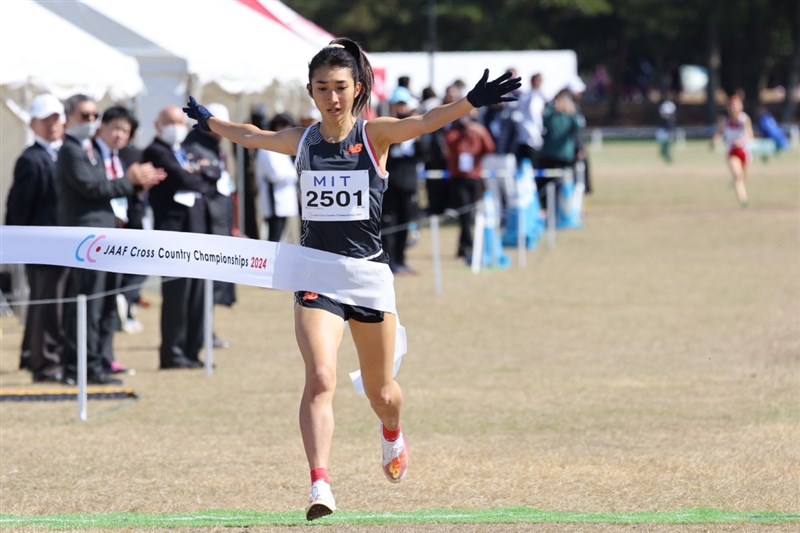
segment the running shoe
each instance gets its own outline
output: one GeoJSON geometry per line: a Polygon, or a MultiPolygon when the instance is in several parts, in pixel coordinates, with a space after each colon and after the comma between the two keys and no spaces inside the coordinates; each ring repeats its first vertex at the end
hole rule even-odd
{"type": "Polygon", "coordinates": [[[382,461],[384,474],[390,482],[395,483],[402,481],[407,473],[409,462],[409,453],[407,444],[404,435],[401,433],[395,442],[390,442],[385,439],[383,435],[383,428],[381,425],[382,454],[383,456],[382,461]]]}
{"type": "Polygon", "coordinates": [[[336,510],[335,501],[329,484],[322,480],[318,480],[312,485],[309,503],[306,509],[306,519],[310,521],[326,516],[332,513],[336,510]]]}

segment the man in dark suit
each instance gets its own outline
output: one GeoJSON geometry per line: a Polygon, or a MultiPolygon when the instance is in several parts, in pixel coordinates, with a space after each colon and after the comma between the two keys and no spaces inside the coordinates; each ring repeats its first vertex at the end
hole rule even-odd
{"type": "MultiPolygon", "coordinates": [[[[104,111],[99,128],[93,142],[95,153],[101,158],[108,179],[115,180],[123,176],[130,166],[123,162],[120,152],[130,141],[134,125],[134,119],[130,111],[122,106],[112,106],[104,111]]],[[[124,325],[128,315],[127,299],[120,291],[108,296],[109,301],[104,306],[104,311],[101,323],[101,331],[116,331],[119,325],[124,325]]],[[[110,201],[118,228],[129,228],[131,205],[145,192],[138,187],[134,194],[127,197],[114,198],[110,201]]],[[[102,353],[105,371],[114,375],[129,372],[116,358],[113,349],[113,334],[103,334],[102,353]]],[[[121,291],[123,285],[123,273],[107,273],[107,290],[121,291]]]]}
{"type": "MultiPolygon", "coordinates": [[[[189,160],[181,145],[188,133],[187,118],[179,107],[168,107],[161,111],[155,124],[157,136],[143,153],[142,160],[166,170],[166,179],[149,191],[149,201],[154,215],[154,229],[180,232],[207,233],[206,205],[204,195],[211,185],[203,176],[201,168],[210,164],[207,160],[189,160]]],[[[188,278],[162,279],[162,291],[160,369],[178,369],[203,367],[198,355],[203,344],[204,313],[204,297],[203,280],[188,278]]]]}
{"type": "MultiPolygon", "coordinates": [[[[64,107],[56,97],[50,94],[42,94],[33,99],[30,109],[30,127],[35,137],[35,142],[24,150],[16,162],[14,170],[14,179],[7,201],[6,224],[12,225],[56,226],[57,199],[55,187],[55,173],[58,150],[61,146],[64,132],[64,107]]],[[[21,366],[33,372],[33,382],[59,382],[63,375],[61,338],[62,306],[56,303],[30,305],[27,310],[22,349],[21,366]]],[[[39,265],[26,265],[26,275],[29,286],[31,300],[57,300],[63,296],[68,269],[59,266],[39,265]]]]}
{"type": "MultiPolygon", "coordinates": [[[[97,129],[98,112],[96,102],[84,95],[79,94],[71,97],[65,102],[66,122],[66,136],[59,153],[56,168],[58,199],[58,221],[60,225],[111,228],[118,227],[110,199],[130,196],[137,185],[147,190],[164,178],[164,173],[150,165],[137,165],[129,168],[125,175],[113,180],[108,179],[102,156],[93,148],[92,139],[97,129]]],[[[94,294],[113,288],[112,277],[103,272],[76,268],[71,271],[68,296],[87,295],[87,382],[94,384],[120,384],[121,381],[108,375],[103,365],[102,346],[109,341],[105,338],[115,332],[103,320],[105,306],[109,305],[109,298],[92,298],[94,294]]],[[[65,364],[64,381],[69,384],[76,383],[77,363],[77,306],[73,303],[68,305],[65,320],[65,364]]]]}
{"type": "MultiPolygon", "coordinates": [[[[205,195],[207,214],[207,233],[227,236],[242,235],[236,227],[234,197],[236,193],[234,181],[230,174],[225,151],[222,145],[222,137],[215,133],[194,129],[189,132],[182,146],[190,161],[206,161],[210,163],[201,167],[201,173],[209,185],[205,195]]],[[[235,284],[214,280],[213,285],[213,300],[215,305],[230,307],[236,302],[235,284]]],[[[229,112],[223,104],[213,103],[207,107],[214,115],[224,120],[229,120],[229,112]]],[[[215,331],[213,337],[214,348],[221,349],[230,347],[231,343],[217,336],[215,331]]]]}
{"type": "MultiPolygon", "coordinates": [[[[131,274],[125,273],[122,278],[122,286],[128,288],[124,292],[126,315],[122,317],[122,330],[128,333],[138,333],[143,330],[143,326],[136,317],[137,308],[148,308],[150,303],[141,297],[141,288],[148,276],[137,274],[131,274]]],[[[152,229],[152,217],[148,218],[148,204],[146,192],[140,190],[139,194],[128,197],[128,221],[125,227],[129,229],[152,229]]],[[[119,150],[119,158],[122,162],[123,169],[141,161],[143,150],[139,148],[133,143],[139,124],[138,118],[130,114],[131,126],[129,143],[119,150]]]]}

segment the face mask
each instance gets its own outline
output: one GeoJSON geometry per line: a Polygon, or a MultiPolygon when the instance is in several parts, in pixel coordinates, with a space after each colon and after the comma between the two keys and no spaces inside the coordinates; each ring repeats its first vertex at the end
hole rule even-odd
{"type": "Polygon", "coordinates": [[[93,137],[97,130],[98,126],[97,122],[87,122],[74,125],[68,129],[66,133],[80,141],[84,141],[93,137]]]}
{"type": "Polygon", "coordinates": [[[163,127],[163,129],[160,135],[161,140],[173,147],[173,149],[179,148],[181,143],[185,140],[189,130],[187,126],[172,124],[163,127]]]}

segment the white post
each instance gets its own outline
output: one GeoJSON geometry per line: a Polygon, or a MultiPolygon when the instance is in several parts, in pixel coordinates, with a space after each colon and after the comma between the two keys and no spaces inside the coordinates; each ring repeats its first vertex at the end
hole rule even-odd
{"type": "Polygon", "coordinates": [[[584,202],[586,183],[586,165],[584,161],[576,161],[575,170],[573,174],[575,183],[574,199],[572,203],[572,208],[576,210],[576,211],[581,222],[583,220],[584,202]]]}
{"type": "Polygon", "coordinates": [[[77,296],[77,329],[76,333],[77,349],[77,370],[78,392],[78,413],[80,421],[86,421],[88,417],[87,398],[88,400],[87,389],[87,297],[84,293],[77,296]]]}
{"type": "Polygon", "coordinates": [[[790,147],[797,148],[800,144],[800,126],[796,125],[792,125],[789,130],[790,138],[790,147]]]}
{"type": "Polygon", "coordinates": [[[603,138],[602,132],[600,128],[594,128],[591,133],[591,150],[594,152],[602,152],[603,138]]]}
{"type": "Polygon", "coordinates": [[[432,215],[430,219],[431,227],[432,247],[432,251],[434,267],[435,282],[436,294],[443,294],[443,289],[441,263],[440,234],[439,231],[439,219],[438,215],[432,215]]]}
{"type": "Polygon", "coordinates": [[[476,204],[476,212],[473,237],[473,243],[471,263],[471,269],[473,273],[479,273],[481,269],[484,241],[484,234],[485,224],[483,208],[483,199],[476,204]]]}
{"type": "Polygon", "coordinates": [[[546,184],[547,211],[547,221],[548,243],[549,248],[555,248],[556,213],[557,206],[556,203],[556,185],[554,181],[552,181],[546,184]]]}
{"type": "Polygon", "coordinates": [[[519,268],[525,268],[526,264],[527,252],[526,247],[527,241],[525,217],[526,209],[520,205],[517,207],[518,221],[517,227],[518,235],[517,245],[518,251],[518,258],[519,268]]]}
{"type": "Polygon", "coordinates": [[[677,128],[675,132],[676,134],[676,147],[680,150],[686,150],[686,132],[684,128],[677,128]]]}
{"type": "Polygon", "coordinates": [[[214,349],[213,342],[213,280],[207,278],[204,282],[204,327],[205,359],[205,366],[206,376],[210,378],[213,374],[213,353],[214,349]]]}

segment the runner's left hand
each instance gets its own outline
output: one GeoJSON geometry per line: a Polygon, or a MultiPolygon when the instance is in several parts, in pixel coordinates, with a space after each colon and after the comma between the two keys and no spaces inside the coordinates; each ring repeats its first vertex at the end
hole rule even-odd
{"type": "Polygon", "coordinates": [[[467,95],[467,100],[476,108],[497,103],[515,101],[519,98],[512,96],[504,96],[508,93],[520,88],[521,86],[521,77],[511,78],[512,74],[508,71],[493,81],[487,82],[489,73],[489,69],[485,69],[482,77],[472,90],[467,95]]]}

